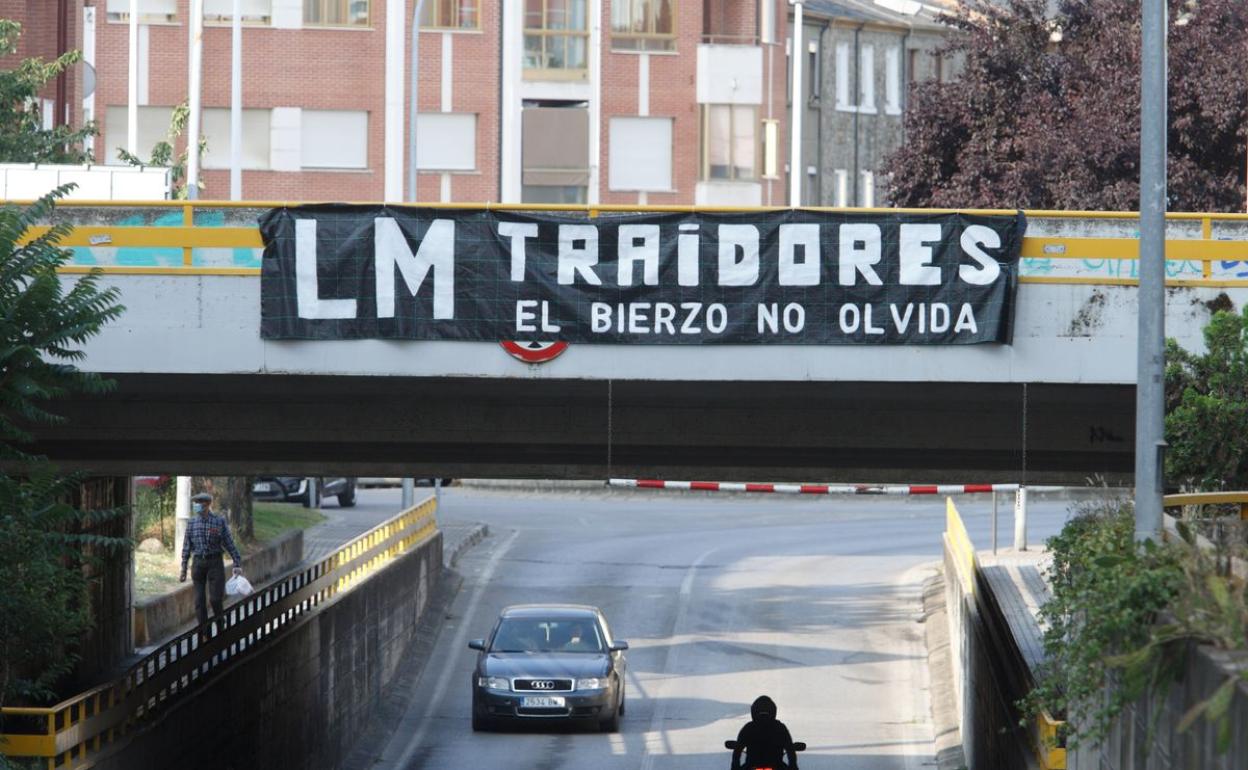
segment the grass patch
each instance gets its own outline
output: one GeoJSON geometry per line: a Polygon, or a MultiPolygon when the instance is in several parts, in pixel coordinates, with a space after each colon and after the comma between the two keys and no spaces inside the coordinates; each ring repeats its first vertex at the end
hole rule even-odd
{"type": "Polygon", "coordinates": [[[268,543],[287,531],[297,529],[306,529],[327,519],[319,510],[306,508],[297,503],[284,503],[256,502],[253,506],[253,523],[255,540],[261,543],[268,543]]]}

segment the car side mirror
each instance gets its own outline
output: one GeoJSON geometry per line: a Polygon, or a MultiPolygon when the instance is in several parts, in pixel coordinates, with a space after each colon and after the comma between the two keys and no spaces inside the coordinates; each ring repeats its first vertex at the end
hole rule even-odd
{"type": "Polygon", "coordinates": [[[629,645],[627,641],[615,641],[610,647],[611,652],[624,651],[629,650],[629,645]]]}
{"type": "Polygon", "coordinates": [[[738,746],[738,742],[734,740],[724,740],[724,747],[729,750],[735,750],[738,746]]]}
{"type": "Polygon", "coordinates": [[[807,746],[805,742],[793,742],[793,750],[796,752],[802,752],[806,750],[807,746]]]}
{"type": "Polygon", "coordinates": [[[481,651],[485,650],[485,639],[474,639],[468,642],[468,648],[481,651]]]}

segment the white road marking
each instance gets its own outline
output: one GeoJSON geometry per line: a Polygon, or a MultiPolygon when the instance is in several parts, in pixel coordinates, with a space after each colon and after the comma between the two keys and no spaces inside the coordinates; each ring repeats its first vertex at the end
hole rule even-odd
{"type": "MultiPolygon", "coordinates": [[[[678,662],[680,649],[679,645],[669,645],[666,650],[665,659],[659,683],[656,687],[656,696],[659,686],[666,691],[658,698],[649,729],[643,737],[643,754],[641,770],[649,770],[653,768],[656,755],[651,752],[652,742],[658,739],[662,740],[665,755],[672,754],[672,747],[663,723],[666,721],[667,687],[672,680],[671,673],[679,669],[678,662]]],[[[671,634],[672,638],[677,636],[685,622],[690,602],[694,580],[700,565],[719,548],[713,548],[700,555],[687,569],[680,588],[677,611],[671,634]]]]}
{"type": "MultiPolygon", "coordinates": [[[[474,618],[484,592],[503,557],[520,534],[517,529],[507,537],[487,562],[462,617],[466,619],[474,618]]],[[[400,723],[409,723],[416,715],[411,713],[417,706],[435,709],[444,697],[455,667],[447,664],[442,669],[431,698],[427,699],[414,699],[400,723]]],[[[426,718],[419,721],[419,725],[404,748],[398,762],[389,766],[401,769],[406,768],[415,753],[422,744],[432,719],[426,718]]],[[[466,622],[461,625],[452,642],[451,649],[456,651],[466,647],[470,624],[466,622]]],[[[382,754],[383,757],[393,756],[391,749],[400,732],[396,729],[382,754]]]]}

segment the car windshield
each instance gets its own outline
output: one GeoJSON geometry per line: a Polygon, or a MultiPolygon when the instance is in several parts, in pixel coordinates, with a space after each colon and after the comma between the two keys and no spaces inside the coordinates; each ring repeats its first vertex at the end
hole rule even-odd
{"type": "Polygon", "coordinates": [[[491,645],[491,652],[568,652],[601,653],[605,648],[596,622],[579,618],[559,619],[506,618],[501,623],[491,645]]]}

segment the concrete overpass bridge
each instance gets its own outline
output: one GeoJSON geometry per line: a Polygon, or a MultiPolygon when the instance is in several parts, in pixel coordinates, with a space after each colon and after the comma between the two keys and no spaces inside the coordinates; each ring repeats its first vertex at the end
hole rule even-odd
{"type": "MultiPolygon", "coordinates": [[[[1012,345],[575,345],[547,364],[523,364],[495,342],[360,340],[278,340],[261,338],[261,242],[256,218],[278,203],[92,203],[63,205],[57,214],[73,220],[75,259],[64,280],[99,266],[105,285],[118,287],[127,312],[88,345],[85,368],[111,375],[119,385],[112,394],[59,403],[69,422],[39,431],[39,449],[65,465],[107,473],[260,473],[604,478],[608,476],[854,481],[991,481],[1081,482],[1093,473],[1126,480],[1133,470],[1137,216],[1126,214],[1030,212],[1021,256],[1012,345]]],[[[1248,295],[1248,218],[1232,215],[1173,215],[1169,221],[1167,334],[1189,348],[1202,348],[1201,330],[1215,308],[1241,309],[1248,295]]]]}

